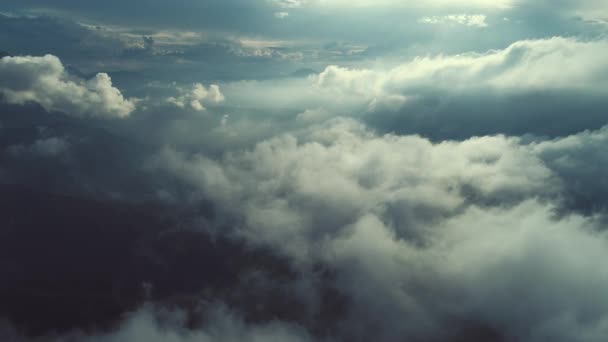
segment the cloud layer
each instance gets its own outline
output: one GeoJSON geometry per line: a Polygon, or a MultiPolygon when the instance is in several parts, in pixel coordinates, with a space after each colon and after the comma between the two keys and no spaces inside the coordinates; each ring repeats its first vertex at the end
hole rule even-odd
{"type": "Polygon", "coordinates": [[[600,342],[608,335],[608,274],[601,263],[608,257],[608,156],[605,152],[608,141],[608,34],[603,1],[451,0],[396,1],[340,0],[159,0],[86,2],[73,0],[4,0],[0,10],[0,222],[0,340],[42,342],[193,341],[383,341],[600,342]]]}

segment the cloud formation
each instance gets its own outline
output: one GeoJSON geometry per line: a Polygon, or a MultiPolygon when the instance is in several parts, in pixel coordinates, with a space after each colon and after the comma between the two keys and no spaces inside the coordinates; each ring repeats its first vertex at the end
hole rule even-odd
{"type": "Polygon", "coordinates": [[[180,108],[185,108],[187,107],[196,111],[205,111],[204,102],[217,104],[222,102],[225,100],[224,96],[221,92],[219,86],[214,84],[206,88],[203,84],[197,83],[193,85],[191,89],[182,89],[178,90],[183,93],[177,97],[169,97],[166,101],[180,108]]]}
{"type": "MultiPolygon", "coordinates": [[[[438,141],[446,139],[466,139],[473,136],[498,134],[558,137],[574,134],[587,129],[596,130],[606,124],[604,109],[608,103],[606,91],[608,65],[601,56],[608,54],[608,43],[604,40],[586,40],[571,38],[556,37],[540,40],[524,40],[513,43],[504,49],[454,55],[420,56],[393,66],[357,67],[329,65],[312,77],[269,80],[232,82],[221,85],[230,102],[253,111],[264,110],[266,115],[254,117],[262,125],[271,116],[275,123],[293,119],[297,114],[310,110],[322,109],[334,116],[355,117],[382,131],[403,134],[420,134],[438,141]]],[[[232,123],[238,121],[238,115],[232,115],[232,123]]]]}
{"type": "Polygon", "coordinates": [[[605,332],[606,310],[602,287],[606,274],[593,271],[608,252],[608,242],[600,224],[577,213],[556,221],[553,214],[566,203],[559,202],[564,198],[574,199],[578,193],[565,184],[581,183],[598,186],[594,178],[569,174],[568,169],[581,169],[594,158],[582,155],[573,149],[596,150],[606,136],[604,130],[546,142],[529,144],[519,139],[501,136],[472,138],[461,142],[432,143],[417,136],[377,135],[361,124],[348,120],[336,120],[298,133],[283,135],[261,143],[249,152],[231,154],[221,161],[167,150],[163,151],[157,165],[182,179],[220,206],[222,212],[239,218],[238,233],[253,243],[278,249],[305,270],[309,264],[322,263],[335,270],[337,287],[351,299],[351,308],[337,332],[341,339],[361,341],[374,337],[388,341],[404,339],[447,340],[451,337],[538,341],[554,338],[565,341],[600,341],[605,332]],[[583,254],[568,251],[573,243],[585,247],[583,254]]]}
{"type": "Polygon", "coordinates": [[[23,104],[29,102],[38,103],[48,111],[60,111],[73,116],[83,116],[113,118],[125,118],[135,110],[135,104],[133,100],[125,99],[119,90],[113,86],[110,77],[104,73],[99,73],[91,79],[86,81],[70,75],[66,71],[59,58],[51,55],[40,57],[29,56],[3,57],[0,61],[0,92],[6,102],[13,104],[23,104]]]}
{"type": "Polygon", "coordinates": [[[74,0],[5,0],[0,7],[0,108],[0,279],[0,340],[113,342],[118,341],[420,341],[529,341],[600,342],[608,335],[608,300],[603,262],[608,256],[608,158],[605,152],[608,141],[608,42],[602,1],[376,0],[180,0],[178,5],[161,0],[85,2],[74,0]],[[87,120],[83,118],[124,118],[120,120],[87,120]]]}
{"type": "Polygon", "coordinates": [[[452,56],[422,57],[389,70],[383,71],[364,69],[352,69],[335,66],[330,66],[318,75],[317,84],[321,87],[359,96],[370,100],[395,97],[407,98],[417,96],[426,89],[433,89],[437,92],[448,92],[452,94],[459,94],[469,91],[475,91],[486,88],[501,93],[513,93],[537,90],[585,90],[602,93],[608,80],[605,76],[608,65],[602,57],[608,53],[608,42],[604,40],[586,42],[567,38],[555,37],[551,39],[515,42],[504,50],[492,51],[485,54],[469,54],[452,56]]]}

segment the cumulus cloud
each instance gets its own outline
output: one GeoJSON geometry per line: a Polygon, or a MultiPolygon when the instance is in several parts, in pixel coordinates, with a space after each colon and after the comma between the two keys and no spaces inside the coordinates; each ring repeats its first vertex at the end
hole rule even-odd
{"type": "Polygon", "coordinates": [[[552,220],[549,208],[534,202],[525,202],[511,209],[482,209],[473,207],[441,224],[429,226],[426,233],[433,236],[432,242],[423,246],[418,246],[394,233],[391,227],[376,217],[364,217],[351,226],[347,234],[330,242],[329,258],[345,271],[341,285],[360,300],[353,311],[352,326],[361,327],[356,333],[363,333],[371,327],[356,325],[372,312],[383,318],[370,325],[380,333],[380,340],[396,341],[404,335],[413,339],[464,340],[498,340],[539,341],[550,339],[561,341],[600,341],[605,333],[606,301],[600,286],[606,280],[606,272],[593,272],[598,266],[598,262],[608,251],[607,237],[590,232],[584,219],[577,217],[557,222],[552,220]],[[572,242],[584,247],[585,252],[581,254],[571,249],[572,242]],[[347,284],[366,284],[353,287],[347,284]]]}
{"type": "Polygon", "coordinates": [[[122,118],[127,116],[135,110],[135,102],[129,99],[125,99],[119,90],[113,86],[110,77],[104,73],[99,73],[91,79],[86,81],[70,75],[66,71],[59,58],[52,55],[48,55],[41,57],[28,56],[10,57],[3,57],[0,61],[0,92],[6,102],[14,104],[23,104],[29,102],[36,102],[49,111],[56,110],[74,116],[111,117],[122,118]]]}
{"type": "Polygon", "coordinates": [[[381,130],[405,134],[416,133],[438,140],[447,139],[465,139],[472,136],[502,133],[512,135],[529,134],[554,137],[572,134],[588,129],[598,129],[605,124],[604,108],[608,103],[606,92],[608,65],[601,56],[608,54],[608,42],[604,40],[581,40],[573,38],[554,37],[547,39],[518,41],[503,49],[477,53],[418,57],[390,68],[376,67],[361,68],[331,65],[315,76],[307,78],[260,81],[235,82],[224,84],[222,89],[233,102],[253,111],[264,110],[270,114],[279,113],[288,116],[314,108],[320,108],[334,115],[356,117],[381,130]],[[259,94],[272,94],[272,101],[267,101],[259,94]]]}
{"type": "Polygon", "coordinates": [[[272,247],[281,251],[300,267],[317,263],[325,264],[336,272],[336,287],[351,299],[351,307],[335,332],[340,338],[357,341],[372,338],[388,341],[411,339],[464,339],[542,341],[550,338],[562,341],[600,341],[606,332],[608,302],[601,287],[608,274],[594,271],[600,268],[598,262],[608,255],[608,240],[602,225],[590,218],[575,214],[557,219],[555,214],[563,204],[561,199],[577,197],[577,192],[566,184],[585,184],[578,194],[589,193],[588,188],[599,184],[589,174],[601,174],[597,169],[584,176],[571,171],[585,168],[601,150],[606,135],[604,129],[560,139],[529,143],[520,138],[498,136],[434,143],[418,136],[379,135],[353,120],[339,119],[261,142],[250,151],[230,154],[220,160],[165,149],[155,165],[177,176],[219,205],[222,213],[238,218],[238,234],[255,244],[272,247]],[[584,246],[582,254],[571,249],[572,244],[584,246]]]}
{"type": "Polygon", "coordinates": [[[189,108],[198,111],[202,111],[206,110],[204,103],[212,103],[216,104],[224,101],[225,99],[223,94],[222,94],[218,85],[211,85],[207,88],[203,85],[199,83],[195,83],[191,89],[177,89],[183,94],[176,97],[171,97],[167,99],[168,102],[180,108],[189,108]]]}
{"type": "Polygon", "coordinates": [[[298,240],[304,237],[329,234],[328,227],[344,227],[367,213],[384,216],[406,235],[415,233],[422,223],[456,213],[473,200],[479,203],[507,203],[543,193],[550,193],[553,178],[550,170],[524,147],[520,146],[516,138],[496,137],[475,138],[462,142],[448,142],[433,144],[426,139],[418,137],[376,136],[356,121],[336,120],[319,129],[310,129],[303,135],[288,134],[262,142],[251,152],[229,156],[222,164],[200,155],[190,156],[166,149],[157,165],[179,175],[220,202],[244,204],[238,210],[245,214],[245,219],[254,230],[251,237],[265,239],[278,239],[277,243],[301,256],[308,256],[313,251],[297,249],[302,246],[310,246],[298,240]]]}
{"type": "Polygon", "coordinates": [[[352,69],[335,66],[330,66],[317,76],[317,84],[321,87],[364,97],[371,100],[378,97],[397,96],[405,97],[419,95],[422,90],[430,88],[457,94],[470,90],[478,90],[486,88],[500,92],[523,92],[534,90],[582,89],[602,93],[608,80],[605,76],[608,65],[602,57],[608,53],[608,42],[604,40],[585,42],[567,38],[555,37],[547,40],[519,41],[502,50],[492,51],[485,54],[469,54],[452,56],[422,57],[387,71],[380,71],[368,69],[352,69]]]}

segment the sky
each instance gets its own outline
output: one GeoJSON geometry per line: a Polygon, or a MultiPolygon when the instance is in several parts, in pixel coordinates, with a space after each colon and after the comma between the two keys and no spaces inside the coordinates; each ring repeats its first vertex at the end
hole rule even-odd
{"type": "Polygon", "coordinates": [[[31,342],[383,341],[600,342],[608,335],[608,270],[608,174],[608,2],[600,0],[105,0],[3,0],[0,6],[0,298],[0,341],[31,342]]]}

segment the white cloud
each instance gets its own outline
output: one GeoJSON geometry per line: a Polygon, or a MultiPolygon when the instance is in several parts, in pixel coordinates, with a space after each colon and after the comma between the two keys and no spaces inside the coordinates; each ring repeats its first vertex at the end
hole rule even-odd
{"type": "Polygon", "coordinates": [[[303,136],[288,134],[260,143],[251,152],[233,155],[219,163],[199,155],[190,157],[171,150],[165,150],[156,165],[179,175],[220,202],[244,205],[235,209],[245,214],[252,238],[272,241],[298,256],[306,256],[312,251],[300,248],[310,245],[299,240],[305,237],[323,233],[316,230],[330,227],[337,229],[368,213],[391,216],[405,231],[414,229],[429,216],[435,218],[453,214],[468,202],[463,190],[483,201],[506,201],[542,193],[551,193],[552,174],[538,159],[518,144],[518,140],[501,137],[474,138],[461,143],[447,142],[435,145],[420,137],[375,136],[363,126],[348,120],[340,120],[308,130],[303,136]]]}
{"type": "Polygon", "coordinates": [[[487,27],[486,16],[481,14],[476,14],[472,15],[468,14],[451,14],[453,15],[438,16],[424,17],[419,20],[421,23],[430,24],[458,24],[467,26],[478,27],[487,27]]]}
{"type": "Polygon", "coordinates": [[[318,108],[313,110],[308,109],[301,113],[296,116],[296,121],[300,123],[309,124],[318,123],[326,121],[332,117],[332,114],[328,111],[322,108],[318,108]]]}
{"type": "MultiPolygon", "coordinates": [[[[605,129],[539,143],[525,143],[522,139],[498,136],[432,143],[418,136],[379,135],[353,120],[337,119],[302,131],[284,134],[260,143],[248,152],[232,153],[219,160],[167,150],[157,159],[157,166],[180,177],[217,203],[219,210],[239,218],[239,232],[251,242],[272,247],[291,257],[296,265],[322,262],[336,271],[336,286],[349,295],[353,302],[343,326],[348,327],[345,339],[369,335],[372,330],[378,340],[449,338],[464,332],[454,330],[450,317],[497,330],[509,340],[540,341],[550,339],[561,341],[601,341],[608,331],[608,300],[603,285],[608,279],[608,272],[598,271],[608,254],[608,238],[594,221],[577,215],[556,219],[553,201],[558,194],[569,196],[567,183],[580,182],[603,187],[604,180],[568,175],[568,168],[585,169],[603,149],[607,135],[605,129]],[[373,321],[366,320],[370,315],[381,318],[373,321]]],[[[591,172],[597,176],[602,174],[601,167],[591,172]]]]}
{"type": "Polygon", "coordinates": [[[206,110],[204,103],[219,103],[225,101],[224,95],[222,94],[218,85],[211,85],[207,88],[203,85],[199,83],[195,83],[191,89],[177,89],[184,94],[177,97],[171,97],[167,99],[168,102],[180,108],[189,108],[198,111],[202,111],[206,110]]]}
{"type": "MultiPolygon", "coordinates": [[[[418,57],[392,67],[351,67],[331,65],[313,77],[307,78],[259,81],[242,81],[223,84],[222,89],[232,100],[245,108],[272,109],[286,113],[300,112],[312,108],[321,108],[335,114],[357,117],[365,115],[376,118],[387,117],[387,112],[402,113],[399,118],[413,124],[430,120],[433,114],[437,115],[438,124],[471,119],[470,113],[478,113],[488,126],[492,115],[501,115],[496,120],[506,120],[512,123],[519,117],[529,115],[530,119],[548,116],[550,111],[561,117],[565,116],[564,108],[573,108],[575,102],[555,94],[571,94],[576,99],[586,95],[597,102],[589,105],[592,110],[608,95],[608,60],[602,57],[608,54],[608,40],[583,41],[572,38],[555,37],[547,39],[518,41],[503,49],[477,53],[418,57]],[[533,109],[532,105],[517,99],[517,96],[532,96],[539,93],[543,93],[541,110],[533,109]],[[486,112],[479,108],[480,100],[489,107],[486,112]],[[458,103],[459,107],[453,109],[447,108],[453,103],[458,103]],[[507,113],[511,107],[518,112],[507,113]],[[272,100],[268,101],[268,94],[272,94],[272,100]]],[[[497,124],[493,133],[501,131],[497,124]]],[[[419,134],[429,134],[425,131],[419,134]]]]}
{"type": "Polygon", "coordinates": [[[54,110],[61,111],[74,116],[125,117],[135,110],[135,102],[129,99],[125,99],[119,90],[113,86],[110,77],[104,73],[100,73],[91,79],[86,81],[72,76],[66,72],[62,63],[57,57],[50,55],[40,57],[25,56],[19,57],[3,57],[0,61],[0,93],[8,103],[21,104],[28,102],[36,102],[49,111],[54,110]]]}
{"type": "Polygon", "coordinates": [[[279,19],[284,19],[289,16],[289,13],[287,12],[276,12],[275,11],[274,16],[279,19]]]}
{"type": "Polygon", "coordinates": [[[341,96],[353,96],[367,99],[370,104],[384,99],[399,98],[405,103],[408,97],[414,97],[425,91],[433,90],[455,94],[481,89],[503,93],[520,93],[533,90],[558,90],[562,89],[579,90],[587,90],[593,93],[602,93],[607,89],[608,79],[605,75],[608,70],[608,62],[603,56],[608,55],[608,41],[604,40],[583,42],[567,38],[556,37],[544,40],[518,41],[503,50],[491,51],[485,54],[469,54],[450,56],[420,57],[389,70],[353,69],[336,66],[329,66],[316,77],[316,84],[320,87],[341,96]]]}

